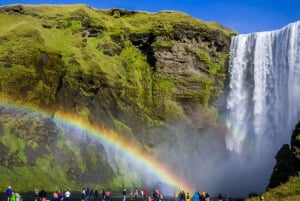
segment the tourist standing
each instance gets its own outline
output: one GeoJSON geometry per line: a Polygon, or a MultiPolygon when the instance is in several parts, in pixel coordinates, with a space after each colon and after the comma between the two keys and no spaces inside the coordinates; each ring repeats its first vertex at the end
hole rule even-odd
{"type": "Polygon", "coordinates": [[[110,197],[111,193],[109,189],[108,188],[105,192],[105,201],[110,201],[110,197]]]}
{"type": "Polygon", "coordinates": [[[198,192],[195,192],[192,198],[192,201],[200,201],[200,196],[198,192]]]}
{"type": "Polygon", "coordinates": [[[57,192],[53,192],[52,197],[50,200],[51,201],[61,201],[61,198],[60,200],[59,196],[57,192]]]}
{"type": "Polygon", "coordinates": [[[98,201],[99,193],[97,189],[95,187],[95,200],[98,201]]]}
{"type": "Polygon", "coordinates": [[[122,194],[122,201],[126,201],[126,189],[124,187],[122,194]]]}
{"type": "Polygon", "coordinates": [[[45,190],[42,188],[42,189],[39,193],[40,200],[42,201],[46,201],[47,194],[45,190]]]}
{"type": "Polygon", "coordinates": [[[138,190],[137,188],[134,193],[134,197],[136,201],[138,198],[138,193],[139,195],[138,190]]]}
{"type": "Polygon", "coordinates": [[[223,198],[222,193],[219,193],[218,197],[218,201],[223,201],[223,198]]]}
{"type": "Polygon", "coordinates": [[[189,192],[187,192],[186,197],[186,201],[190,201],[191,200],[190,197],[189,192]]]}
{"type": "Polygon", "coordinates": [[[69,190],[68,189],[65,193],[64,198],[65,201],[70,201],[70,198],[71,194],[69,190]]]}
{"type": "Polygon", "coordinates": [[[21,195],[17,192],[15,193],[16,201],[22,201],[21,195]]]}
{"type": "Polygon", "coordinates": [[[8,188],[6,190],[7,201],[10,201],[10,199],[12,195],[12,190],[11,186],[8,186],[8,188]]]}
{"type": "Polygon", "coordinates": [[[85,190],[83,187],[81,197],[81,201],[84,201],[85,199],[85,193],[86,195],[85,190]]]}
{"type": "Polygon", "coordinates": [[[10,201],[16,201],[16,196],[14,192],[12,191],[10,199],[10,201]]]}
{"type": "Polygon", "coordinates": [[[35,188],[34,191],[34,201],[38,201],[39,197],[39,192],[37,188],[35,188]]]}

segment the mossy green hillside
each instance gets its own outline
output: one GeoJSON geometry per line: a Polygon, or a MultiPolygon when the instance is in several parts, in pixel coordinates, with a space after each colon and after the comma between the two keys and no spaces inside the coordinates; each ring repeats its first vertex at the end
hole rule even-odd
{"type": "MultiPolygon", "coordinates": [[[[60,109],[76,114],[86,121],[104,128],[113,129],[132,140],[152,153],[160,139],[168,140],[167,132],[160,131],[169,128],[173,128],[172,122],[182,121],[186,124],[193,122],[186,111],[185,106],[200,108],[204,115],[214,118],[215,114],[210,108],[210,103],[222,92],[226,69],[230,39],[235,32],[214,23],[208,23],[195,19],[184,13],[169,11],[154,13],[128,11],[120,9],[97,10],[85,5],[59,6],[52,5],[32,6],[13,5],[15,6],[0,8],[0,97],[16,101],[21,104],[29,104],[52,113],[60,109]],[[185,68],[190,66],[197,74],[186,73],[185,68]],[[168,60],[175,61],[169,65],[167,58],[168,54],[176,56],[168,60]],[[190,63],[179,70],[180,64],[186,61],[190,63]],[[177,58],[184,54],[193,59],[177,58]]],[[[16,115],[10,113],[1,116],[1,134],[2,160],[6,161],[0,171],[7,176],[6,180],[19,189],[32,190],[33,186],[22,186],[14,182],[18,175],[14,176],[19,171],[28,181],[37,175],[40,179],[35,185],[49,187],[56,182],[70,186],[87,183],[98,183],[116,188],[117,183],[130,183],[127,178],[114,172],[106,160],[104,149],[97,143],[87,146],[88,138],[82,144],[69,140],[69,134],[56,126],[48,118],[32,119],[25,115],[16,115]],[[105,174],[93,177],[102,168],[105,174]],[[68,158],[67,162],[62,162],[57,158],[68,158]],[[14,158],[14,163],[8,163],[10,156],[14,158]],[[58,174],[59,181],[50,180],[58,174]],[[54,154],[51,150],[58,150],[54,154]]]]}
{"type": "MultiPolygon", "coordinates": [[[[183,13],[165,11],[157,13],[130,12],[122,10],[95,10],[83,5],[74,6],[25,6],[23,15],[7,13],[1,13],[1,24],[2,30],[0,34],[2,43],[1,48],[3,55],[1,62],[2,66],[7,68],[1,68],[2,74],[1,84],[3,93],[21,97],[27,101],[36,101],[42,104],[53,105],[61,82],[73,83],[75,73],[108,75],[105,81],[108,86],[123,88],[118,97],[122,98],[127,92],[131,93],[125,99],[132,99],[131,94],[135,94],[134,102],[139,109],[148,107],[144,104],[151,104],[152,96],[151,88],[155,88],[151,81],[158,73],[153,74],[145,55],[130,42],[129,34],[153,33],[157,35],[164,35],[164,40],[153,45],[172,46],[174,39],[174,25],[184,23],[194,27],[211,31],[220,31],[230,35],[234,32],[212,23],[207,23],[194,19],[183,13]],[[83,37],[84,31],[97,32],[95,37],[83,37]],[[41,97],[45,100],[38,100],[35,96],[41,97]],[[116,17],[114,12],[121,13],[116,17]],[[118,41],[111,39],[117,37],[118,41]]],[[[194,93],[195,97],[202,96],[206,105],[210,99],[211,93],[222,90],[222,85],[215,89],[214,80],[218,80],[219,76],[224,76],[226,63],[223,56],[217,56],[213,62],[207,52],[193,50],[200,60],[208,66],[211,82],[207,87],[207,82],[201,91],[194,93]]],[[[82,96],[93,96],[92,89],[85,90],[80,88],[82,96]]],[[[70,86],[76,89],[78,86],[70,86]]],[[[172,100],[173,96],[168,98],[172,100]]],[[[124,108],[121,103],[120,107],[124,108]]]]}
{"type": "Polygon", "coordinates": [[[35,188],[44,188],[50,190],[56,190],[61,188],[68,189],[80,190],[82,185],[86,185],[101,186],[101,184],[110,184],[110,180],[114,175],[112,169],[108,163],[102,145],[97,141],[90,138],[84,133],[77,133],[74,137],[74,132],[61,128],[51,119],[45,116],[30,113],[23,111],[5,108],[1,108],[0,127],[1,135],[0,139],[1,165],[0,170],[3,175],[4,180],[0,186],[1,189],[5,189],[9,184],[19,191],[30,191],[35,188]]]}

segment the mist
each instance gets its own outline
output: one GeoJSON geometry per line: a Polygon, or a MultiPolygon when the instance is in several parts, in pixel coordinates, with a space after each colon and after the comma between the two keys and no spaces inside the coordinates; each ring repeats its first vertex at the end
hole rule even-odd
{"type": "MultiPolygon", "coordinates": [[[[181,177],[185,178],[186,182],[190,183],[194,191],[208,192],[211,196],[216,196],[220,193],[235,197],[246,197],[249,193],[254,192],[261,193],[265,191],[274,165],[274,153],[268,152],[262,152],[259,154],[250,151],[239,154],[229,150],[226,146],[226,131],[213,128],[207,128],[204,130],[196,132],[177,122],[176,133],[173,129],[170,133],[163,133],[166,135],[171,135],[175,143],[163,142],[158,145],[156,151],[160,153],[160,157],[181,177]]],[[[190,192],[192,195],[194,192],[190,192]]]]}

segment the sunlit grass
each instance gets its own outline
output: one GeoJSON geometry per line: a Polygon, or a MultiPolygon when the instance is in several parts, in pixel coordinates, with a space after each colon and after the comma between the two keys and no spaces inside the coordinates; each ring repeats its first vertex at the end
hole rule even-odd
{"type": "MultiPolygon", "coordinates": [[[[282,184],[279,186],[275,188],[269,190],[264,194],[263,195],[266,201],[296,201],[300,200],[300,177],[290,177],[289,181],[286,183],[282,184]]],[[[244,200],[247,201],[254,201],[259,200],[259,197],[257,197],[250,199],[251,198],[244,200]]]]}

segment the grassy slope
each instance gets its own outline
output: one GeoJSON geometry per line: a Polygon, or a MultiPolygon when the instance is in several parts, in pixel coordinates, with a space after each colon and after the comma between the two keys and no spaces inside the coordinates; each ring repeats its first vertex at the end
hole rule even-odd
{"type": "MultiPolygon", "coordinates": [[[[98,11],[84,5],[76,5],[72,6],[25,6],[26,16],[15,13],[0,13],[0,97],[12,97],[19,101],[50,109],[56,105],[56,91],[58,87],[59,77],[65,75],[64,80],[75,91],[79,91],[82,100],[75,100],[80,103],[73,109],[87,120],[93,111],[86,106],[86,100],[95,98],[92,90],[74,78],[79,74],[85,77],[91,77],[98,74],[105,75],[105,84],[113,88],[119,88],[119,95],[113,94],[117,100],[117,105],[123,113],[131,114],[153,126],[160,125],[164,122],[156,117],[158,116],[169,119],[183,116],[182,108],[174,100],[174,81],[163,75],[153,72],[146,58],[128,39],[128,33],[140,34],[152,31],[167,34],[171,32],[173,25],[182,23],[207,30],[216,30],[221,31],[229,35],[234,33],[214,23],[206,23],[192,18],[186,14],[175,12],[163,12],[151,14],[147,13],[129,13],[121,10],[114,13],[110,10],[98,11]],[[117,44],[110,39],[112,35],[120,36],[124,43],[121,53],[113,56],[106,55],[101,49],[97,48],[99,44],[109,44],[111,48],[117,44]],[[103,30],[98,37],[82,38],[82,31],[86,22],[91,26],[103,30]],[[43,62],[43,53],[46,53],[49,62],[41,66],[43,62]],[[120,19],[117,15],[124,15],[120,19]],[[135,112],[139,111],[139,117],[135,112]]],[[[24,142],[20,142],[17,147],[23,147],[15,158],[20,160],[14,172],[8,172],[6,166],[0,168],[0,172],[6,175],[5,181],[18,181],[15,172],[21,173],[26,180],[32,180],[35,176],[43,179],[46,173],[50,178],[60,174],[58,183],[64,184],[68,183],[63,173],[65,169],[57,167],[49,172],[49,161],[53,161],[54,155],[46,155],[42,158],[37,158],[34,168],[21,167],[20,164],[25,164],[26,158],[23,150],[24,142]]],[[[131,127],[112,115],[112,121],[116,129],[121,133],[133,135],[131,127]]],[[[4,145],[10,133],[10,129],[16,127],[14,123],[4,124],[2,141],[4,145]]],[[[44,183],[44,187],[53,185],[53,181],[41,179],[39,184],[44,183]]],[[[15,144],[7,144],[10,149],[9,153],[15,153],[15,144]]],[[[25,145],[35,149],[37,141],[33,141],[25,145]]],[[[82,170],[85,166],[81,160],[75,164],[82,170]]],[[[70,144],[68,151],[78,157],[78,153],[72,149],[70,144]]],[[[33,189],[33,186],[16,186],[20,189],[33,189]]],[[[207,55],[199,55],[199,59],[207,58],[207,55]]],[[[60,144],[56,144],[57,148],[64,147],[60,144]]],[[[38,129],[29,133],[39,133],[38,129]]],[[[113,182],[119,181],[117,177],[113,182]]],[[[96,82],[100,77],[95,77],[96,82]]]]}
{"type": "MultiPolygon", "coordinates": [[[[300,177],[291,177],[289,181],[288,182],[277,187],[268,191],[264,194],[264,197],[266,201],[296,201],[300,200],[300,177]]],[[[250,199],[251,198],[244,200],[246,201],[255,201],[260,199],[258,198],[254,198],[250,199]]]]}

